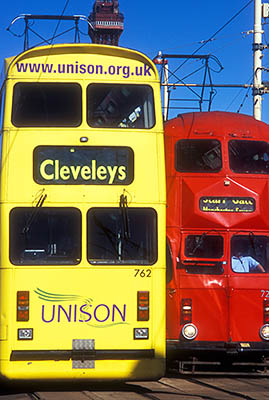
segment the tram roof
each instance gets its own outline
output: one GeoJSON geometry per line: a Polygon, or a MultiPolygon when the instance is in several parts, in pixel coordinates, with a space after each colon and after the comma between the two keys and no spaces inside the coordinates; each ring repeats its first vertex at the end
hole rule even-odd
{"type": "Polygon", "coordinates": [[[5,59],[5,69],[7,73],[17,62],[19,62],[37,57],[48,56],[48,57],[52,56],[72,54],[80,54],[105,55],[103,56],[122,58],[140,62],[150,67],[154,72],[155,78],[159,80],[159,76],[156,67],[152,61],[144,54],[136,50],[131,49],[118,46],[105,45],[85,43],[68,43],[64,44],[58,44],[35,47],[18,54],[18,55],[11,57],[5,59]]]}
{"type": "Polygon", "coordinates": [[[179,114],[177,117],[170,120],[165,123],[165,132],[167,136],[189,137],[196,138],[213,135],[214,136],[223,136],[236,137],[238,136],[242,138],[252,137],[269,138],[269,125],[264,122],[260,121],[249,115],[222,111],[212,111],[210,112],[195,112],[179,114]]]}

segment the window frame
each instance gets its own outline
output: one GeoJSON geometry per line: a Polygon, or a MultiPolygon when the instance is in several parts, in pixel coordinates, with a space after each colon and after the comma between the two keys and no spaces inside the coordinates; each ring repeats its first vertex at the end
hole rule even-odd
{"type": "Polygon", "coordinates": [[[191,275],[223,275],[224,271],[225,257],[225,237],[220,234],[213,234],[213,232],[204,232],[205,236],[212,237],[220,237],[222,240],[222,254],[217,257],[208,257],[210,256],[202,257],[197,257],[197,255],[186,255],[186,241],[189,236],[203,236],[202,232],[192,232],[186,233],[182,236],[182,244],[180,252],[178,258],[177,269],[184,270],[186,274],[191,275]]]}
{"type": "MultiPolygon", "coordinates": [[[[148,84],[136,84],[126,83],[128,84],[122,83],[110,83],[104,82],[100,83],[94,82],[88,85],[86,89],[86,96],[87,118],[87,123],[90,128],[95,129],[118,129],[123,131],[127,129],[133,130],[138,129],[149,130],[155,127],[156,123],[155,97],[153,87],[148,84]],[[118,125],[120,124],[107,126],[103,125],[98,126],[93,124],[90,120],[89,113],[89,90],[93,87],[97,86],[108,87],[120,87],[127,88],[125,87],[136,88],[140,88],[144,87],[150,90],[151,94],[151,98],[152,112],[151,116],[152,122],[149,127],[145,127],[146,123],[143,127],[121,126],[118,125]]],[[[147,119],[150,119],[150,113],[147,114],[147,119]]],[[[129,118],[130,116],[132,114],[129,114],[129,118]]],[[[145,114],[144,119],[145,121],[145,114]]],[[[100,106],[101,102],[99,105],[100,106]]]]}
{"type": "MultiPolygon", "coordinates": [[[[237,139],[232,139],[228,141],[228,151],[229,167],[232,172],[238,174],[252,174],[256,175],[258,174],[267,176],[269,173],[269,157],[268,155],[268,160],[266,160],[268,163],[268,171],[264,171],[260,166],[260,170],[252,170],[248,169],[248,170],[244,169],[243,171],[243,159],[240,159],[240,163],[238,164],[242,165],[242,169],[234,168],[234,164],[232,167],[232,154],[234,150],[232,152],[231,146],[235,143],[250,143],[250,144],[252,148],[255,143],[261,143],[266,144],[269,149],[269,143],[265,140],[257,140],[237,139]]],[[[248,166],[252,167],[251,166],[251,162],[249,159],[248,166]]],[[[253,159],[255,155],[251,158],[253,159]]],[[[260,160],[258,158],[256,161],[260,160]]]]}
{"type": "Polygon", "coordinates": [[[235,274],[245,276],[253,274],[257,275],[262,272],[258,270],[250,271],[237,271],[232,268],[232,259],[235,253],[234,247],[235,245],[234,241],[238,241],[240,248],[251,249],[251,252],[248,250],[246,255],[255,259],[258,263],[262,265],[265,270],[265,274],[269,274],[269,236],[264,234],[254,234],[251,232],[245,232],[245,234],[233,234],[230,239],[230,271],[235,274]],[[258,240],[263,240],[264,247],[263,250],[263,260],[261,261],[262,256],[256,253],[258,249],[259,243],[255,243],[255,239],[258,240]]]}
{"type": "MultiPolygon", "coordinates": [[[[190,138],[192,139],[180,139],[176,141],[175,146],[175,168],[177,172],[184,173],[200,173],[204,174],[209,173],[219,173],[223,168],[223,156],[222,145],[221,141],[215,138],[207,139],[196,139],[190,138]],[[217,147],[221,148],[220,149],[220,162],[221,164],[219,168],[211,169],[203,169],[195,168],[191,170],[187,168],[181,168],[180,165],[180,160],[184,157],[181,157],[179,150],[181,150],[180,145],[184,143],[182,142],[189,143],[197,143],[216,142],[216,146],[213,148],[207,151],[203,154],[206,154],[213,151],[217,147]]],[[[186,158],[185,154],[184,158],[186,158]]]]}
{"type": "MultiPolygon", "coordinates": [[[[96,266],[115,266],[117,267],[125,265],[126,266],[132,266],[136,265],[143,266],[148,266],[152,265],[156,263],[158,259],[158,215],[155,209],[150,207],[132,207],[128,208],[112,207],[93,207],[88,210],[87,215],[87,259],[90,264],[96,266]],[[108,258],[98,259],[90,256],[89,246],[90,232],[90,214],[95,212],[96,210],[100,211],[108,211],[103,217],[104,218],[106,214],[112,215],[112,210],[115,211],[114,217],[118,212],[120,218],[120,213],[126,213],[126,218],[130,219],[130,213],[134,213],[140,210],[144,211],[150,211],[152,214],[152,219],[150,222],[153,228],[152,231],[153,233],[151,239],[151,248],[147,249],[148,253],[153,252],[153,257],[148,260],[135,259],[125,260],[117,260],[112,258],[108,258]]],[[[140,218],[144,217],[141,214],[140,218]]],[[[122,220],[121,223],[125,223],[122,220]]],[[[130,238],[130,243],[132,240],[130,238]]],[[[110,249],[105,249],[108,251],[110,249]]]]}
{"type": "MultiPolygon", "coordinates": [[[[45,266],[74,266],[80,264],[82,257],[82,215],[80,209],[73,207],[15,207],[10,210],[9,217],[9,260],[13,265],[22,266],[32,265],[45,266]],[[73,231],[72,239],[77,239],[76,245],[72,244],[72,251],[76,246],[77,250],[77,257],[70,257],[70,253],[65,260],[63,256],[59,256],[58,260],[52,256],[49,258],[48,250],[46,253],[46,258],[25,258],[25,262],[23,262],[23,258],[18,256],[19,251],[18,246],[19,244],[25,254],[26,250],[32,251],[28,254],[34,256],[42,249],[41,248],[46,241],[40,237],[41,247],[34,252],[34,246],[32,245],[32,249],[27,249],[20,244],[26,240],[26,236],[20,240],[16,240],[14,246],[14,238],[19,232],[26,235],[27,231],[23,233],[24,229],[29,229],[38,216],[48,218],[52,215],[57,213],[60,209],[60,217],[63,218],[70,217],[70,212],[72,212],[72,217],[76,224],[73,231]],[[16,231],[13,222],[17,220],[16,231]],[[20,219],[24,219],[24,223],[20,223],[20,219]]],[[[50,226],[48,222],[44,229],[49,231],[57,228],[57,224],[50,226]]],[[[47,243],[48,247],[54,245],[48,241],[47,243]]],[[[42,251],[46,251],[43,247],[42,251]]]]}

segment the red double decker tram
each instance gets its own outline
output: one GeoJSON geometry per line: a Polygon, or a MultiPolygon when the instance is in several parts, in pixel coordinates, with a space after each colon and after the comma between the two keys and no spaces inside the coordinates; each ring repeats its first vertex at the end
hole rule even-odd
{"type": "Polygon", "coordinates": [[[266,364],[266,358],[269,353],[269,174],[269,126],[249,116],[223,112],[204,112],[182,114],[166,123],[165,132],[167,183],[167,340],[168,359],[180,359],[182,369],[204,363],[239,365],[249,364],[258,365],[266,364]]]}

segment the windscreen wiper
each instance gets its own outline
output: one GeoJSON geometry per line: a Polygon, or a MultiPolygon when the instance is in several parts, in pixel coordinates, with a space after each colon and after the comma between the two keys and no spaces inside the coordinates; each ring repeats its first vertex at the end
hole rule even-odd
{"type": "MultiPolygon", "coordinates": [[[[113,231],[108,228],[101,222],[95,214],[93,217],[96,226],[101,229],[105,236],[108,240],[111,245],[111,247],[113,251],[110,251],[110,252],[118,257],[118,253],[116,245],[116,241],[117,235],[113,231]]],[[[108,251],[107,247],[106,247],[99,245],[97,246],[107,251],[108,251]]]]}
{"type": "Polygon", "coordinates": [[[258,256],[257,255],[256,253],[255,240],[255,236],[253,232],[250,232],[249,235],[249,240],[254,253],[254,257],[258,256]]]}
{"type": "Polygon", "coordinates": [[[27,235],[35,219],[38,214],[40,209],[43,205],[47,197],[47,194],[41,194],[41,195],[39,198],[37,203],[28,219],[25,224],[22,230],[22,234],[23,234],[27,235]]]}
{"type": "Polygon", "coordinates": [[[119,206],[121,210],[123,229],[123,240],[129,245],[131,245],[138,250],[142,246],[134,242],[131,238],[130,226],[128,208],[127,195],[122,194],[121,193],[119,206]]]}
{"type": "Polygon", "coordinates": [[[124,239],[130,239],[129,218],[128,220],[128,209],[127,196],[123,194],[122,193],[120,197],[120,201],[119,205],[121,210],[122,218],[123,225],[124,239]]]}
{"type": "Polygon", "coordinates": [[[191,253],[192,257],[196,252],[203,244],[205,238],[207,234],[205,233],[203,233],[198,241],[196,245],[191,253]]]}

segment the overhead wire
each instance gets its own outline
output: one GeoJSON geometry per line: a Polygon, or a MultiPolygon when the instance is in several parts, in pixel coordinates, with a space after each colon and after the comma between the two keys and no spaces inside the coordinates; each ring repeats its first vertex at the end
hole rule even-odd
{"type": "MultiPolygon", "coordinates": [[[[235,19],[252,3],[256,0],[251,0],[244,6],[234,15],[223,25],[207,40],[205,40],[201,41],[202,44],[191,54],[194,55],[200,51],[206,45],[214,40],[216,40],[215,37],[225,28],[235,19]]],[[[184,66],[190,59],[191,58],[187,58],[174,70],[173,75],[175,76],[176,72],[184,66]]],[[[248,95],[250,88],[249,88],[246,95],[237,112],[239,112],[243,106],[244,103],[248,95]]],[[[220,72],[223,68],[219,61],[220,71],[217,72],[220,72]]],[[[175,84],[181,81],[181,79],[177,78],[178,79],[175,83],[175,84]]],[[[214,60],[218,63],[219,60],[217,58],[214,60]]],[[[211,68],[214,72],[214,69],[209,67],[209,71],[211,68]]],[[[214,57],[211,53],[212,58],[214,57]]]]}
{"type": "MultiPolygon", "coordinates": [[[[64,7],[60,16],[60,18],[57,23],[54,33],[50,41],[49,42],[50,46],[51,44],[51,49],[52,47],[53,42],[56,37],[56,34],[59,27],[61,20],[61,16],[62,18],[68,5],[70,0],[66,0],[65,6],[64,7]]],[[[46,65],[49,57],[49,54],[48,54],[45,60],[45,63],[46,65]]],[[[41,78],[42,72],[41,70],[38,78],[38,80],[41,78]]]]}
{"type": "MultiPolygon", "coordinates": [[[[233,16],[220,28],[207,40],[203,41],[205,42],[193,52],[192,55],[194,55],[197,53],[214,38],[226,27],[246,9],[249,5],[255,1],[256,0],[251,0],[243,7],[233,16]]],[[[188,59],[186,59],[174,72],[174,73],[178,71],[182,66],[188,62],[188,59]]]]}
{"type": "MultiPolygon", "coordinates": [[[[2,102],[2,97],[7,79],[8,71],[5,71],[5,75],[1,85],[0,92],[0,110],[1,112],[2,102]]],[[[60,24],[61,20],[59,20],[57,24],[53,35],[50,41],[51,46],[53,41],[57,36],[56,35],[56,34],[60,24]]],[[[63,16],[68,5],[70,0],[66,0],[66,1],[65,5],[61,14],[61,18],[63,16]]],[[[13,63],[15,59],[21,55],[19,54],[14,58],[13,63]]],[[[6,161],[5,159],[2,163],[2,166],[6,161]]],[[[11,63],[8,68],[9,70],[11,63]]],[[[47,63],[47,60],[46,61],[47,63]]]]}
{"type": "MultiPolygon", "coordinates": [[[[59,19],[56,26],[54,33],[51,39],[50,44],[52,44],[54,39],[55,39],[57,31],[61,22],[61,19],[59,19]]],[[[62,18],[68,5],[70,0],[66,0],[66,1],[65,5],[61,14],[61,16],[62,18]]]]}
{"type": "MultiPolygon", "coordinates": [[[[231,101],[227,107],[226,107],[225,111],[228,111],[229,109],[235,101],[241,94],[245,89],[242,88],[235,96],[231,101]]],[[[247,92],[246,93],[237,111],[237,113],[239,113],[245,102],[248,97],[251,86],[249,86],[247,92]]],[[[248,79],[247,84],[250,85],[252,81],[252,76],[248,79]]]]}
{"type": "MultiPolygon", "coordinates": [[[[34,47],[37,47],[44,44],[45,43],[52,44],[49,42],[53,39],[51,38],[45,39],[36,32],[30,29],[28,29],[43,41],[34,45],[34,47]]],[[[73,27],[67,29],[66,30],[61,32],[53,37],[56,39],[58,37],[63,36],[63,35],[73,31],[76,29],[73,27]]]]}
{"type": "Polygon", "coordinates": [[[251,87],[249,87],[245,96],[244,97],[242,102],[239,107],[237,111],[237,113],[240,113],[241,109],[243,106],[245,102],[249,95],[249,92],[251,87]]]}
{"type": "Polygon", "coordinates": [[[226,41],[221,44],[217,43],[217,42],[215,43],[219,45],[215,47],[210,54],[211,55],[213,55],[213,51],[215,56],[216,53],[222,52],[223,50],[233,46],[240,41],[240,42],[242,41],[242,37],[237,36],[233,36],[233,39],[231,39],[228,41],[226,41]]]}

